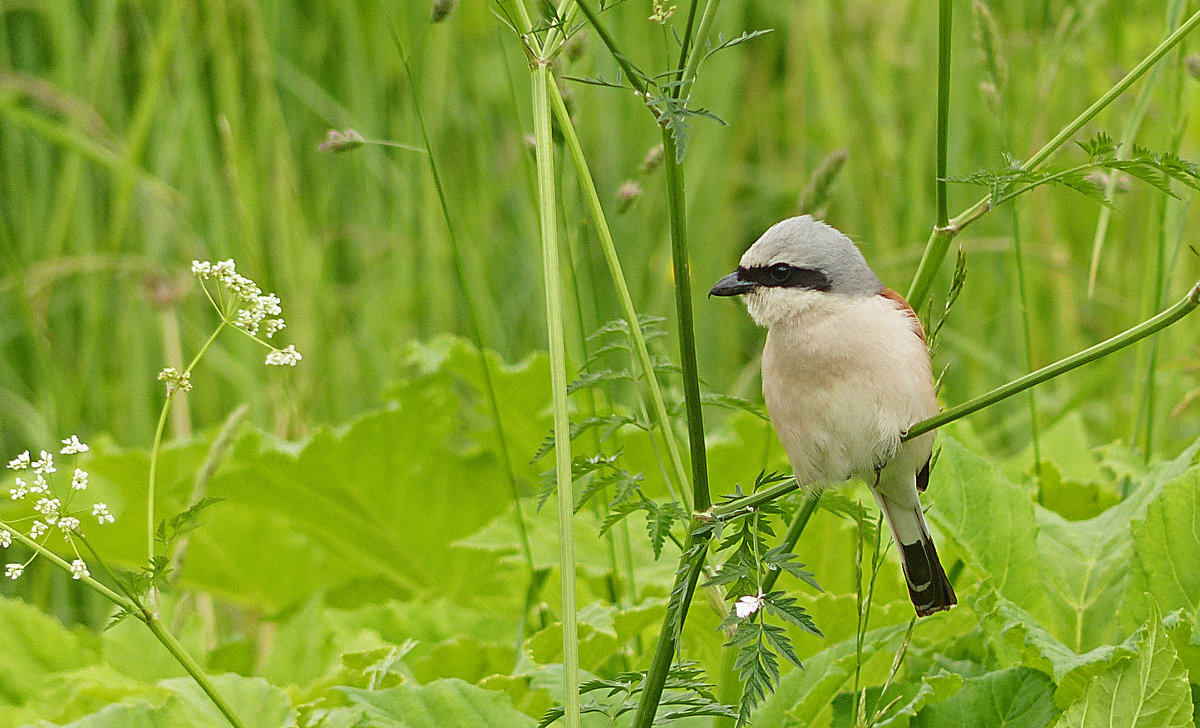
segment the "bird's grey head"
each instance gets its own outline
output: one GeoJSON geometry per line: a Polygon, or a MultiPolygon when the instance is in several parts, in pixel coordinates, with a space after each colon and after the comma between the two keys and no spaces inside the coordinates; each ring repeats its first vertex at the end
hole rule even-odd
{"type": "Polygon", "coordinates": [[[727,296],[744,295],[752,317],[761,325],[768,326],[783,318],[800,313],[829,297],[864,297],[877,295],[884,288],[855,245],[847,236],[825,223],[806,215],[783,220],[768,229],[742,256],[737,271],[721,279],[710,291],[710,295],[727,296]]]}

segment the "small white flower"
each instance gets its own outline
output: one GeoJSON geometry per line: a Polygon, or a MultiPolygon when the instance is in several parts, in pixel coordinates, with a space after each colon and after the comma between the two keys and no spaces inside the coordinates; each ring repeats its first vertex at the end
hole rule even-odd
{"type": "Polygon", "coordinates": [[[69,517],[63,517],[58,520],[57,525],[64,533],[66,533],[79,530],[80,524],[79,520],[77,518],[68,516],[69,517]]]}
{"type": "Polygon", "coordinates": [[[8,463],[7,468],[15,470],[21,470],[28,469],[31,464],[31,457],[29,451],[26,450],[8,463]]]}
{"type": "Polygon", "coordinates": [[[756,596],[747,595],[740,598],[734,606],[735,612],[739,619],[745,619],[760,610],[765,602],[764,596],[761,592],[756,596]]]}
{"type": "Polygon", "coordinates": [[[40,498],[34,507],[35,511],[46,516],[56,516],[61,508],[61,501],[56,498],[40,498]]]}
{"type": "Polygon", "coordinates": [[[78,580],[91,575],[84,561],[80,559],[75,559],[71,565],[71,573],[73,579],[78,580]]]}
{"type": "Polygon", "coordinates": [[[113,523],[115,519],[108,510],[106,504],[102,503],[95,503],[92,510],[92,515],[98,518],[98,522],[102,524],[106,522],[113,523]]]}
{"type": "Polygon", "coordinates": [[[303,358],[301,354],[296,351],[294,345],[290,345],[282,350],[274,350],[267,354],[266,361],[266,365],[294,366],[303,358]]]}
{"type": "Polygon", "coordinates": [[[191,267],[192,273],[202,279],[208,279],[212,274],[212,263],[205,261],[194,260],[191,267]]]}
{"type": "Polygon", "coordinates": [[[88,445],[81,443],[76,435],[71,435],[70,438],[61,441],[64,447],[60,450],[61,454],[77,454],[85,452],[90,449],[88,445]]]}
{"type": "Polygon", "coordinates": [[[39,520],[35,520],[32,525],[30,532],[30,538],[37,539],[44,535],[49,528],[47,524],[39,520]]]}
{"type": "Polygon", "coordinates": [[[10,495],[13,500],[18,500],[23,498],[29,491],[27,483],[21,478],[17,476],[14,480],[17,487],[10,490],[10,495]]]}
{"type": "Polygon", "coordinates": [[[82,469],[76,468],[72,476],[71,487],[74,490],[81,491],[86,489],[88,485],[88,473],[82,469]]]}
{"type": "Polygon", "coordinates": [[[53,455],[43,449],[40,453],[40,459],[32,462],[31,466],[36,474],[42,475],[51,474],[57,471],[53,463],[53,455]]]}
{"type": "Polygon", "coordinates": [[[271,338],[276,333],[286,327],[283,319],[276,318],[266,320],[263,327],[266,338],[271,338]]]}
{"type": "Polygon", "coordinates": [[[49,484],[43,475],[39,473],[35,477],[33,483],[29,484],[28,489],[30,493],[44,493],[49,491],[49,484]]]}
{"type": "Polygon", "coordinates": [[[0,548],[7,548],[11,545],[12,539],[12,534],[8,531],[0,528],[0,548]]]}
{"type": "Polygon", "coordinates": [[[23,572],[24,566],[19,563],[7,563],[5,569],[5,577],[14,580],[18,579],[23,572]]]}

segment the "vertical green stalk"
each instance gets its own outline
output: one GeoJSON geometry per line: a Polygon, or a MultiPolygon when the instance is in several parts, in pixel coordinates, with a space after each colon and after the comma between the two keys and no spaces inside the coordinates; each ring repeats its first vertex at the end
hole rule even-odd
{"type": "Polygon", "coordinates": [[[948,139],[948,123],[950,99],[951,48],[952,14],[952,0],[939,0],[937,104],[936,177],[935,184],[936,210],[936,228],[945,228],[949,222],[947,195],[948,139]]]}
{"type": "Polygon", "coordinates": [[[597,190],[572,121],[557,86],[552,84],[550,88],[551,101],[557,122],[574,165],[577,178],[599,237],[599,242],[624,315],[629,326],[636,356],[649,392],[650,403],[680,488],[685,507],[690,508],[686,486],[688,480],[681,454],[647,345],[639,324],[636,311],[597,190]]]}
{"type": "MultiPolygon", "coordinates": [[[[399,53],[409,86],[411,99],[436,192],[446,226],[452,263],[463,300],[470,335],[476,349],[491,417],[494,423],[497,440],[514,505],[514,516],[523,554],[530,577],[531,585],[538,582],[521,501],[521,496],[507,441],[499,403],[486,354],[478,307],[469,278],[453,220],[424,118],[416,83],[403,45],[393,23],[391,27],[394,43],[399,53]]],[[[522,618],[517,638],[518,654],[524,637],[525,623],[529,615],[527,609],[522,618]]]]}
{"type": "Polygon", "coordinates": [[[550,123],[550,106],[548,88],[552,80],[546,63],[536,62],[533,68],[533,106],[538,189],[538,202],[543,254],[547,323],[551,368],[558,503],[562,604],[564,715],[568,728],[578,728],[580,724],[577,616],[575,588],[574,521],[570,429],[567,399],[567,372],[555,201],[553,145],[550,123]]]}
{"type": "Polygon", "coordinates": [[[690,270],[682,168],[678,161],[676,145],[671,131],[663,126],[664,163],[667,179],[671,230],[672,256],[681,365],[686,408],[692,468],[692,509],[697,512],[707,511],[711,505],[694,333],[690,270]]]}

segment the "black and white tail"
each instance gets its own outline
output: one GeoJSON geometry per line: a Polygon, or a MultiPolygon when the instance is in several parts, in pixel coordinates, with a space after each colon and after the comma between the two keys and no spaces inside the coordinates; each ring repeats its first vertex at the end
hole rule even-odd
{"type": "Polygon", "coordinates": [[[917,493],[916,484],[914,480],[881,482],[872,490],[891,530],[897,546],[911,600],[918,616],[926,616],[949,608],[958,602],[938,555],[927,526],[917,493]]]}

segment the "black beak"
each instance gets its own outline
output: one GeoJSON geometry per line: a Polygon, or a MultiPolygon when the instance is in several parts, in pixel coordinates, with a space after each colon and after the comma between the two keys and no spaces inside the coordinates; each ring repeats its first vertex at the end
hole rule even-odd
{"type": "Polygon", "coordinates": [[[758,284],[741,279],[739,272],[734,272],[720,279],[712,288],[709,293],[709,296],[735,296],[747,293],[755,289],[758,284]]]}

